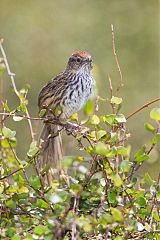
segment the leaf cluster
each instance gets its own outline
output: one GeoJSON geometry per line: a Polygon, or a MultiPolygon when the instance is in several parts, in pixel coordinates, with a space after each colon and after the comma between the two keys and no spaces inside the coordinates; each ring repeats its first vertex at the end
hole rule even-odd
{"type": "MultiPolygon", "coordinates": [[[[149,160],[151,151],[157,146],[160,141],[159,125],[157,124],[160,118],[159,109],[153,109],[150,114],[151,118],[155,120],[154,126],[149,123],[144,124],[145,129],[151,133],[151,143],[149,147],[143,146],[133,154],[132,149],[128,142],[130,135],[127,129],[125,116],[119,112],[119,105],[123,100],[115,97],[111,99],[111,104],[115,104],[116,113],[99,116],[98,112],[90,109],[91,101],[85,109],[85,113],[90,115],[83,122],[78,122],[78,115],[74,115],[71,121],[75,121],[79,123],[75,128],[71,125],[64,125],[64,130],[74,138],[79,148],[79,156],[66,156],[62,161],[63,170],[59,181],[55,180],[51,186],[45,186],[43,182],[43,176],[47,173],[48,167],[38,172],[36,165],[40,150],[38,143],[34,140],[23,159],[19,159],[16,153],[17,144],[15,131],[10,129],[3,118],[0,141],[1,139],[0,195],[1,217],[1,228],[0,232],[2,239],[10,239],[14,240],[23,239],[29,240],[36,239],[44,239],[48,240],[53,239],[121,239],[158,239],[160,231],[159,223],[160,219],[159,204],[160,200],[159,179],[156,181],[146,172],[143,177],[138,174],[138,170],[144,162],[149,160]],[[34,170],[30,173],[30,167],[34,170]],[[83,125],[85,121],[85,127],[83,125]]],[[[3,105],[4,110],[9,113],[6,117],[12,117],[14,121],[22,121],[26,118],[19,114],[26,109],[19,106],[12,111],[5,102],[3,105]]]]}

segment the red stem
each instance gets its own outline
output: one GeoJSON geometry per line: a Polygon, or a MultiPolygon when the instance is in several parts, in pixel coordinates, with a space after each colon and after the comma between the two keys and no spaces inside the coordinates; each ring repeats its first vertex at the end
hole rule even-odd
{"type": "Polygon", "coordinates": [[[134,115],[139,112],[143,109],[154,103],[158,101],[160,101],[160,98],[156,98],[158,99],[155,99],[143,105],[139,108],[128,115],[126,119],[128,120],[130,118],[134,115]]]}

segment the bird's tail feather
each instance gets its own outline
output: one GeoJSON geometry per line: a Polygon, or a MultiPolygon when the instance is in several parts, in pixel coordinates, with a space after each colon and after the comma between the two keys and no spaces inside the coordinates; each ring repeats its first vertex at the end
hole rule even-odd
{"type": "Polygon", "coordinates": [[[44,183],[50,186],[53,180],[58,178],[61,169],[61,165],[60,160],[61,160],[63,155],[62,148],[62,141],[60,132],[60,128],[58,125],[48,124],[44,124],[40,137],[40,141],[42,142],[42,149],[40,157],[38,161],[37,165],[39,172],[45,169],[48,169],[44,175],[44,183]]]}

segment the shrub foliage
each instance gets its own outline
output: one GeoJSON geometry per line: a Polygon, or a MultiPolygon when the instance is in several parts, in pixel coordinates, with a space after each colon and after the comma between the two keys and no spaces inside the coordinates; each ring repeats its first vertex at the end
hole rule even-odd
{"type": "MultiPolygon", "coordinates": [[[[112,111],[111,114],[105,113],[100,116],[97,108],[100,98],[96,102],[95,110],[91,101],[89,101],[84,110],[87,116],[85,121],[79,123],[77,114],[74,115],[68,124],[64,124],[63,128],[66,133],[76,141],[79,149],[79,156],[65,156],[62,162],[63,172],[61,173],[59,181],[55,180],[51,186],[45,186],[43,182],[43,176],[47,172],[47,168],[43,169],[40,173],[37,170],[36,163],[40,150],[39,145],[32,136],[32,141],[26,154],[21,160],[17,155],[16,150],[17,146],[16,137],[16,132],[8,126],[6,119],[11,118],[16,122],[30,120],[37,120],[40,118],[30,118],[28,114],[27,97],[28,88],[26,87],[18,91],[19,105],[14,109],[10,109],[6,102],[3,102],[3,109],[1,109],[0,156],[0,199],[1,223],[0,234],[2,239],[10,239],[15,240],[24,239],[28,240],[37,239],[62,239],[67,240],[72,239],[115,239],[119,240],[124,239],[159,239],[160,229],[160,213],[159,209],[160,197],[159,183],[160,177],[157,181],[152,179],[146,171],[142,177],[138,172],[139,168],[150,158],[150,153],[157,145],[160,140],[159,126],[158,122],[160,119],[160,108],[155,108],[151,111],[150,116],[155,122],[154,126],[149,123],[144,124],[145,129],[151,133],[150,147],[141,146],[136,153],[133,153],[128,141],[131,136],[127,128],[127,120],[120,110],[122,99],[117,97],[111,96],[110,102],[112,111]],[[76,121],[77,126],[71,123],[76,121]]],[[[0,68],[1,77],[6,68],[2,58],[0,68]]]]}

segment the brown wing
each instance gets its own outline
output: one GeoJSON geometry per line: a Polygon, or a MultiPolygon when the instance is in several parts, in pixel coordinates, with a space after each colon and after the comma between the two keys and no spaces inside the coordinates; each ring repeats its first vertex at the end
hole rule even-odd
{"type": "Polygon", "coordinates": [[[61,95],[64,89],[65,84],[66,80],[66,79],[63,73],[61,73],[58,75],[53,79],[46,84],[41,90],[39,94],[38,101],[38,105],[40,110],[45,106],[53,108],[58,104],[59,104],[62,97],[61,95]]]}

